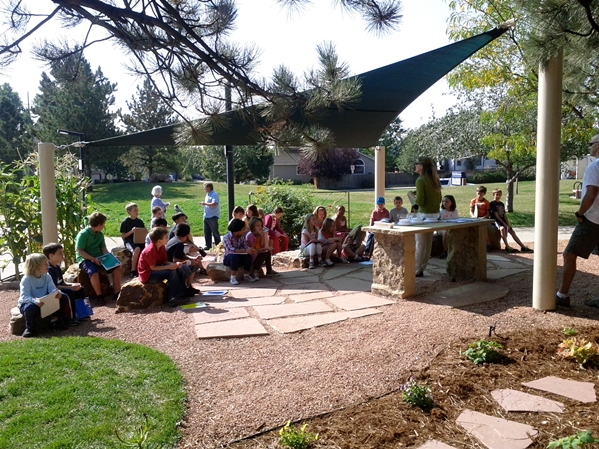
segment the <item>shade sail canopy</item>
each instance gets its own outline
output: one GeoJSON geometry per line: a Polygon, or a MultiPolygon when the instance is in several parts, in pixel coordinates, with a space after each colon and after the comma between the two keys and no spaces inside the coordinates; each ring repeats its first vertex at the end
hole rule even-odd
{"type": "MultiPolygon", "coordinates": [[[[409,105],[419,96],[435,83],[463,61],[505,32],[507,28],[498,28],[414,57],[358,75],[361,82],[361,98],[346,110],[326,109],[315,119],[309,122],[304,116],[291,117],[297,122],[318,125],[328,129],[333,133],[336,147],[367,147],[376,145],[380,137],[388,125],[409,105]]],[[[253,107],[221,114],[222,120],[214,121],[211,125],[212,131],[196,138],[196,145],[255,145],[263,140],[255,128],[267,125],[253,107]]],[[[96,141],[87,143],[88,147],[113,146],[160,146],[175,145],[175,129],[182,124],[176,124],[146,131],[96,141]]]]}

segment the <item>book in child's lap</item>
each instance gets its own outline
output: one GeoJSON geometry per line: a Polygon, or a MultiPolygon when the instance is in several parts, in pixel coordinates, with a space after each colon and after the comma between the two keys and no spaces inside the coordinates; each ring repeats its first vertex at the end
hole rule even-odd
{"type": "Polygon", "coordinates": [[[146,228],[135,228],[133,236],[133,240],[134,244],[144,244],[148,231],[146,228]]]}
{"type": "Polygon", "coordinates": [[[56,290],[41,298],[37,299],[44,304],[40,308],[41,319],[50,315],[59,310],[60,306],[60,296],[56,297],[58,290],[56,290]]]}
{"type": "Polygon", "coordinates": [[[107,271],[113,270],[115,268],[121,265],[120,261],[112,254],[108,253],[98,257],[97,258],[105,269],[107,271]]]}

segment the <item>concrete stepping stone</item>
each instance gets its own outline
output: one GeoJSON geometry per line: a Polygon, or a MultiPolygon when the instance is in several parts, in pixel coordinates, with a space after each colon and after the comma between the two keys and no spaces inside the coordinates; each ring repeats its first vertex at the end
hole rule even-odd
{"type": "Polygon", "coordinates": [[[521,384],[530,388],[531,388],[556,394],[562,396],[585,403],[589,403],[596,402],[595,384],[590,382],[583,382],[565,379],[553,376],[549,376],[544,378],[521,384]]]}
{"type": "Polygon", "coordinates": [[[439,304],[454,307],[461,307],[474,304],[486,302],[502,298],[509,292],[509,288],[499,285],[495,285],[482,282],[477,282],[468,284],[455,288],[435,293],[426,298],[439,304]]]}
{"type": "Polygon", "coordinates": [[[480,413],[467,409],[457,418],[456,423],[478,439],[486,446],[490,449],[524,449],[533,443],[532,438],[537,437],[538,431],[531,426],[480,413]]]}
{"type": "Polygon", "coordinates": [[[542,412],[565,413],[565,404],[542,397],[511,389],[499,389],[491,392],[492,397],[498,402],[503,409],[509,412],[542,412]]]}
{"type": "Polygon", "coordinates": [[[428,442],[416,449],[456,449],[453,447],[443,443],[436,440],[429,440],[428,442]]]}
{"type": "Polygon", "coordinates": [[[242,298],[263,297],[273,296],[276,294],[277,288],[260,288],[258,283],[253,284],[256,286],[252,288],[246,288],[235,290],[230,290],[230,295],[238,299],[242,298]]]}
{"type": "Polygon", "coordinates": [[[214,308],[206,308],[202,309],[196,309],[192,314],[195,325],[221,321],[230,320],[242,318],[246,318],[250,316],[248,312],[245,308],[235,308],[231,310],[214,308]]]}
{"type": "Polygon", "coordinates": [[[373,274],[371,270],[366,271],[365,269],[364,271],[360,271],[352,274],[351,276],[356,279],[359,279],[367,281],[371,283],[372,283],[373,279],[373,274]]]}
{"type": "Polygon", "coordinates": [[[270,320],[266,323],[276,330],[283,333],[292,333],[342,321],[351,318],[356,318],[381,313],[381,311],[376,309],[364,309],[356,311],[349,311],[337,312],[315,315],[308,315],[270,320]]]}
{"type": "Polygon", "coordinates": [[[487,254],[487,260],[494,261],[510,261],[510,259],[496,254],[487,254]]]}
{"type": "MultiPolygon", "coordinates": [[[[323,274],[323,279],[328,280],[347,275],[350,273],[361,270],[368,267],[362,266],[356,263],[352,263],[348,264],[337,264],[328,270],[323,274]]],[[[363,271],[370,272],[373,270],[365,270],[363,271]]]]}
{"type": "Polygon", "coordinates": [[[334,310],[322,301],[311,301],[309,302],[288,304],[274,305],[255,306],[254,309],[262,319],[269,319],[295,315],[304,315],[332,311],[334,310]]]}
{"type": "Polygon", "coordinates": [[[487,278],[490,279],[499,279],[514,275],[523,272],[531,270],[528,268],[520,268],[518,269],[504,269],[488,270],[487,274],[487,278]]]}
{"type": "Polygon", "coordinates": [[[302,270],[298,270],[283,272],[279,272],[279,276],[277,278],[278,280],[296,278],[300,278],[313,276],[313,274],[312,270],[304,269],[300,269],[302,270]]]}
{"type": "Polygon", "coordinates": [[[245,319],[240,319],[216,322],[197,325],[195,327],[196,334],[198,339],[221,338],[242,337],[268,335],[268,332],[257,319],[251,318],[243,318],[245,319]]]}
{"type": "Polygon", "coordinates": [[[285,300],[285,297],[271,296],[272,297],[256,298],[244,298],[240,299],[230,298],[224,298],[220,300],[216,299],[206,300],[204,302],[215,308],[223,309],[227,309],[243,307],[250,307],[266,305],[282,304],[285,300]]]}
{"type": "Polygon", "coordinates": [[[280,289],[279,290],[279,295],[289,296],[291,295],[313,293],[320,292],[324,290],[329,290],[324,284],[317,282],[312,282],[301,285],[286,286],[280,289]]]}
{"type": "Polygon", "coordinates": [[[524,267],[521,263],[510,260],[506,261],[501,261],[497,260],[499,261],[493,261],[494,265],[499,268],[510,269],[524,268],[529,269],[528,267],[524,267]]]}
{"type": "Polygon", "coordinates": [[[296,284],[301,284],[309,282],[314,282],[318,281],[318,273],[315,273],[313,269],[308,272],[312,275],[311,276],[293,277],[278,277],[277,281],[278,280],[281,284],[294,286],[296,284]]]}
{"type": "Polygon", "coordinates": [[[331,286],[333,290],[337,290],[341,294],[347,293],[349,292],[353,293],[358,292],[371,292],[372,281],[367,281],[355,278],[352,277],[351,273],[348,275],[327,281],[327,284],[331,286]]]}
{"type": "Polygon", "coordinates": [[[350,295],[338,296],[329,299],[329,301],[339,308],[346,310],[355,310],[376,307],[393,304],[395,304],[395,301],[385,298],[376,296],[366,293],[358,293],[350,295]]]}
{"type": "Polygon", "coordinates": [[[299,294],[288,296],[291,300],[298,303],[303,302],[310,301],[316,299],[327,299],[333,297],[334,292],[330,291],[322,291],[318,292],[303,294],[299,294]]]}

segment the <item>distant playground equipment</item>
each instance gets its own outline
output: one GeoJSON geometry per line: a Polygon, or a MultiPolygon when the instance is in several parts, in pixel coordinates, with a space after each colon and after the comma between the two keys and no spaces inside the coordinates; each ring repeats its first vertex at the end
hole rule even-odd
{"type": "Polygon", "coordinates": [[[582,187],[582,182],[578,181],[573,184],[573,188],[572,192],[573,194],[570,198],[579,200],[581,199],[582,187]]]}

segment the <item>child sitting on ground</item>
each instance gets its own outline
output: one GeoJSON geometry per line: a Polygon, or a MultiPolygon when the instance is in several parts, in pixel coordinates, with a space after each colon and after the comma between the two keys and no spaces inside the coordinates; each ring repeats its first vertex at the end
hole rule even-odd
{"type": "Polygon", "coordinates": [[[61,266],[64,259],[64,250],[62,245],[57,243],[51,243],[44,246],[42,250],[48,261],[48,273],[51,277],[55,286],[63,293],[67,295],[69,299],[69,306],[66,312],[68,324],[72,326],[76,326],[80,324],[76,317],[76,312],[75,301],[87,297],[84,288],[78,283],[68,283],[64,281],[61,266]]]}
{"type": "Polygon", "coordinates": [[[325,218],[322,227],[319,232],[318,237],[319,240],[322,244],[322,249],[326,264],[330,266],[333,265],[331,258],[335,251],[337,252],[337,258],[343,263],[349,262],[342,255],[342,238],[335,236],[335,222],[330,218],[325,218]]]}
{"type": "Polygon", "coordinates": [[[397,223],[401,219],[407,218],[408,213],[407,209],[403,207],[403,200],[401,196],[396,196],[394,199],[394,208],[390,210],[389,214],[390,222],[397,223]]]}
{"type": "Polygon", "coordinates": [[[250,271],[250,276],[255,277],[255,270],[261,270],[263,263],[266,267],[266,275],[274,275],[278,274],[272,268],[272,262],[271,249],[268,245],[268,234],[264,234],[264,226],[262,221],[259,217],[255,216],[249,219],[249,227],[250,231],[246,234],[246,241],[249,248],[253,248],[256,252],[252,256],[252,267],[250,271]]]}
{"type": "Polygon", "coordinates": [[[121,224],[120,230],[124,245],[132,254],[131,267],[131,277],[137,277],[137,265],[140,253],[144,248],[146,244],[134,243],[134,235],[137,229],[145,229],[145,224],[138,216],[138,205],[135,203],[129,203],[126,207],[126,211],[128,216],[121,224]]]}
{"type": "Polygon", "coordinates": [[[525,246],[518,237],[515,231],[509,223],[507,214],[506,213],[504,203],[500,201],[502,196],[502,192],[499,188],[492,191],[493,197],[493,201],[490,202],[490,210],[491,218],[495,218],[495,225],[499,230],[505,245],[505,251],[509,253],[516,252],[516,250],[510,247],[508,243],[507,236],[508,232],[512,236],[515,241],[521,248],[521,252],[526,253],[532,253],[533,251],[525,246]]]}
{"type": "Polygon", "coordinates": [[[172,307],[184,304],[188,301],[185,295],[189,293],[186,285],[186,281],[192,273],[187,265],[180,262],[169,262],[167,256],[165,245],[166,246],[168,235],[168,229],[160,227],[155,227],[149,234],[151,242],[141,253],[138,265],[139,281],[143,283],[159,283],[167,279],[168,300],[168,304],[172,307]]]}
{"type": "Polygon", "coordinates": [[[361,230],[361,225],[358,225],[347,235],[342,245],[343,256],[350,261],[356,261],[358,262],[363,260],[362,254],[364,254],[365,249],[365,245],[362,243],[365,237],[366,232],[361,230]]]}
{"type": "Polygon", "coordinates": [[[159,206],[163,211],[163,213],[166,213],[167,208],[170,204],[170,202],[166,202],[166,203],[161,199],[163,192],[162,187],[158,185],[157,185],[153,187],[152,192],[153,197],[151,203],[151,207],[152,213],[153,215],[153,209],[155,206],[159,206]]]}
{"type": "Polygon", "coordinates": [[[304,221],[304,225],[301,234],[300,257],[309,257],[309,269],[314,269],[316,264],[320,266],[326,266],[326,263],[322,259],[322,244],[318,239],[318,229],[316,226],[316,217],[312,214],[307,214],[304,221]]]}
{"type": "MultiPolygon", "coordinates": [[[[89,218],[89,226],[85,229],[79,232],[76,238],[76,242],[77,260],[80,264],[80,268],[86,272],[90,280],[92,286],[98,298],[97,303],[98,306],[105,305],[107,298],[102,296],[102,292],[99,272],[109,273],[103,267],[98,257],[108,253],[104,237],[102,230],[104,229],[107,217],[103,214],[98,212],[93,212],[89,218]]],[[[121,287],[121,267],[120,265],[109,271],[113,276],[113,283],[115,298],[117,300],[121,287]]]]}
{"type": "Polygon", "coordinates": [[[25,319],[26,328],[22,335],[25,338],[33,337],[36,333],[36,322],[41,315],[41,309],[44,304],[40,299],[56,291],[55,297],[60,300],[60,309],[53,314],[53,326],[58,329],[63,330],[68,328],[66,321],[70,314],[66,310],[69,305],[69,300],[67,295],[59,291],[54,284],[51,277],[48,273],[48,259],[42,254],[34,253],[27,256],[24,267],[25,275],[21,281],[20,286],[20,296],[18,302],[18,306],[21,313],[25,319]]]}
{"type": "Polygon", "coordinates": [[[228,232],[223,238],[223,244],[225,250],[223,264],[231,269],[230,283],[237,286],[239,283],[236,278],[238,267],[243,266],[244,270],[244,280],[250,282],[254,282],[258,280],[257,276],[250,275],[252,267],[252,255],[256,253],[256,250],[248,247],[245,235],[245,224],[243,220],[233,218],[228,225],[228,232]]]}
{"type": "MultiPolygon", "coordinates": [[[[445,195],[442,200],[441,204],[440,213],[440,219],[443,220],[451,219],[455,219],[459,217],[458,211],[456,207],[456,201],[453,195],[445,195]]],[[[442,237],[442,242],[444,250],[439,257],[441,259],[445,259],[447,256],[448,247],[447,238],[447,231],[442,229],[439,233],[442,237]]]]}
{"type": "Polygon", "coordinates": [[[345,216],[345,208],[342,204],[336,207],[336,212],[332,218],[335,222],[335,226],[336,236],[341,238],[343,240],[347,234],[351,231],[347,226],[347,220],[345,216]]]}

